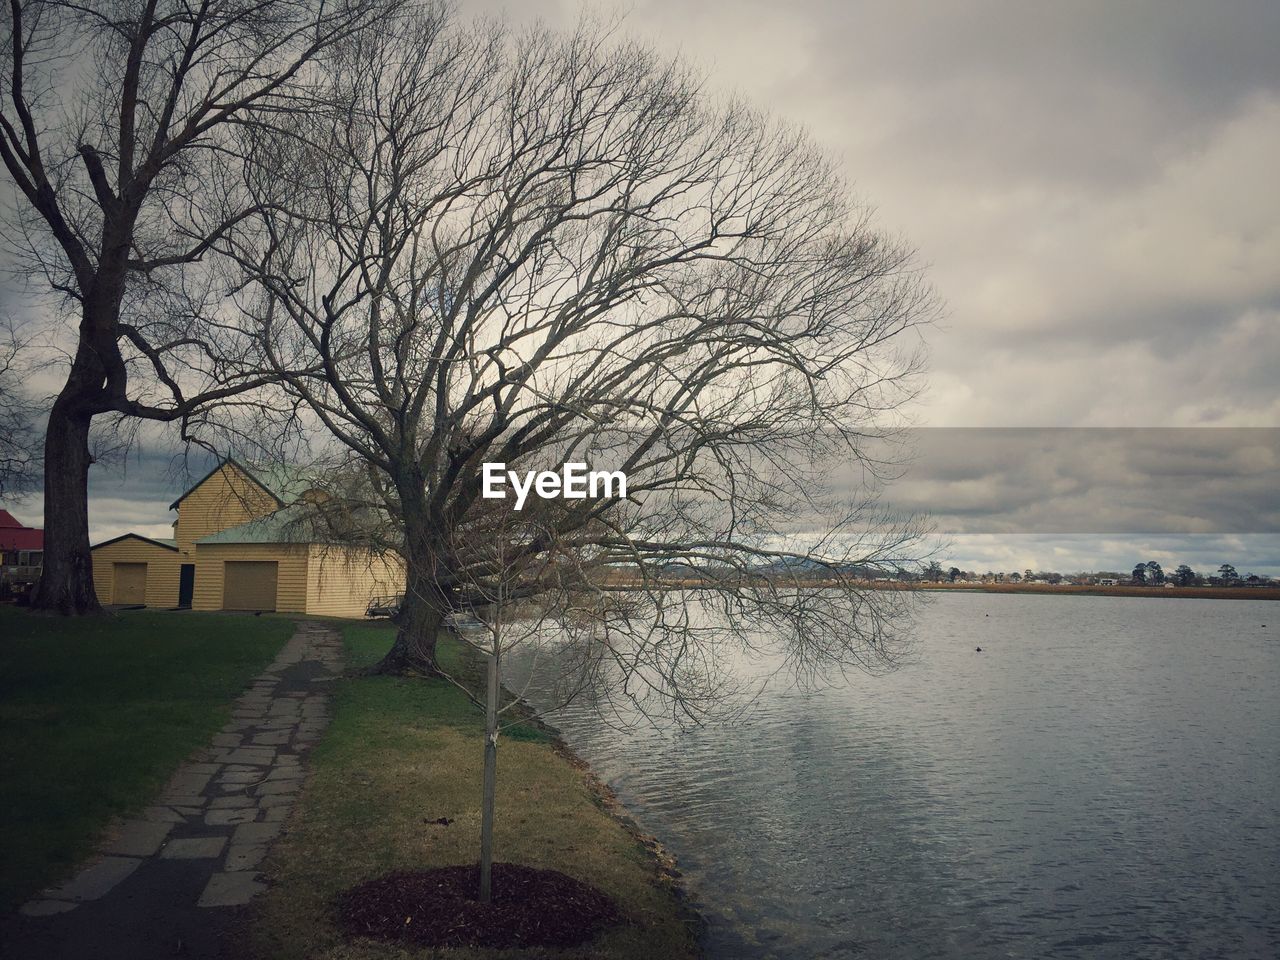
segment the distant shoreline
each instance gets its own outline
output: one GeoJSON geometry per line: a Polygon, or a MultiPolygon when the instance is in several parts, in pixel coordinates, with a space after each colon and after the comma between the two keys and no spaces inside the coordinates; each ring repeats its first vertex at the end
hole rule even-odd
{"type": "MultiPolygon", "coordinates": [[[[854,586],[872,590],[1009,594],[1019,593],[1135,597],[1186,598],[1244,600],[1280,600],[1280,587],[1230,587],[1212,586],[1190,587],[1165,587],[1126,585],[1043,584],[918,582],[851,580],[854,586]]],[[[619,591],[638,589],[681,590],[710,586],[706,582],[688,578],[670,578],[645,582],[635,579],[615,576],[596,584],[603,589],[619,591]]],[[[778,588],[823,588],[839,585],[837,580],[813,578],[776,578],[771,583],[778,588]]],[[[767,581],[755,580],[750,585],[763,586],[767,581]]]]}
{"type": "Polygon", "coordinates": [[[1125,585],[1106,586],[1096,585],[1009,584],[1005,583],[973,584],[931,583],[876,584],[870,584],[875,588],[902,589],[950,592],[956,591],[998,593],[1076,594],[1125,597],[1153,597],[1252,600],[1280,600],[1280,587],[1179,587],[1169,588],[1149,586],[1125,585]]]}

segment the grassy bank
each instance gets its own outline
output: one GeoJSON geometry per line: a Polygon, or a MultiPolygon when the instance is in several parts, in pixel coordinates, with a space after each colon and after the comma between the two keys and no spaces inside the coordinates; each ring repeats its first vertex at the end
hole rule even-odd
{"type": "MultiPolygon", "coordinates": [[[[478,851],[482,736],[481,715],[460,692],[443,682],[359,676],[336,684],[334,720],[312,759],[312,775],[286,837],[276,846],[265,868],[273,883],[259,904],[251,935],[257,956],[274,960],[364,960],[412,957],[414,953],[368,941],[345,944],[331,922],[331,902],[338,891],[391,870],[476,862],[478,851]]],[[[659,880],[649,853],[602,806],[579,771],[557,753],[544,733],[518,728],[500,742],[495,850],[497,859],[554,868],[596,885],[617,900],[629,921],[582,948],[560,951],[447,951],[448,958],[534,956],[540,957],[679,958],[697,955],[676,894],[659,880]]],[[[373,663],[393,639],[389,628],[351,625],[344,631],[352,665],[373,663]]],[[[457,645],[444,644],[440,653],[451,673],[469,669],[457,645]]]]}
{"type": "Polygon", "coordinates": [[[205,745],[229,715],[230,701],[267,665],[294,629],[288,620],[140,611],[77,619],[38,617],[12,607],[0,606],[0,838],[0,910],[6,911],[57,878],[87,854],[109,819],[145,805],[187,754],[205,745]]]}

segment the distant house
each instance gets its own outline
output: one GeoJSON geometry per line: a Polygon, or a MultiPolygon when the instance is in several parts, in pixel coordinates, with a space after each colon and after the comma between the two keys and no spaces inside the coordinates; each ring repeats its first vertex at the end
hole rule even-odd
{"type": "Polygon", "coordinates": [[[231,459],[223,461],[169,506],[178,513],[172,539],[155,539],[132,532],[93,546],[95,588],[102,603],[218,610],[271,611],[351,617],[363,616],[372,598],[403,592],[405,566],[398,556],[383,556],[364,549],[336,543],[313,520],[312,505],[325,496],[301,477],[282,471],[255,471],[231,459]]]}
{"type": "Polygon", "coordinates": [[[23,591],[39,579],[43,561],[43,529],[25,526],[6,510],[0,509],[0,595],[9,596],[23,591]]]}

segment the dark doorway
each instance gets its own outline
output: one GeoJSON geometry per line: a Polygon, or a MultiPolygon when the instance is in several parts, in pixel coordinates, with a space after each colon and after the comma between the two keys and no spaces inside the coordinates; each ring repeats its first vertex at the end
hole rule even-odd
{"type": "Polygon", "coordinates": [[[195,569],[194,564],[182,564],[180,568],[180,577],[178,606],[184,608],[191,608],[193,600],[195,569]]]}

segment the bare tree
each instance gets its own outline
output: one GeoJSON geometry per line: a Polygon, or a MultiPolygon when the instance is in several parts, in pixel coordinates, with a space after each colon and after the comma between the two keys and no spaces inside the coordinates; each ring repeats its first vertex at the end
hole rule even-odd
{"type": "Polygon", "coordinates": [[[20,356],[24,345],[14,324],[10,321],[0,333],[0,496],[21,496],[35,487],[39,479],[40,461],[36,405],[21,381],[20,356]]]}
{"type": "Polygon", "coordinates": [[[270,383],[270,373],[256,364],[236,318],[218,310],[224,291],[198,264],[254,210],[242,193],[232,130],[310,107],[305,71],[337,41],[364,27],[389,7],[383,0],[7,0],[0,39],[0,155],[18,199],[13,248],[29,271],[43,277],[74,316],[76,333],[66,381],[49,414],[45,443],[45,566],[33,605],[72,614],[96,610],[88,538],[87,493],[90,425],[103,414],[182,424],[184,439],[210,407],[270,383]]]}
{"type": "MultiPolygon", "coordinates": [[[[915,383],[920,364],[914,328],[930,317],[934,304],[904,245],[874,231],[831,164],[802,134],[736,101],[718,102],[687,67],[587,21],[568,34],[457,22],[444,7],[431,6],[346,45],[327,63],[330,109],[246,135],[258,237],[227,244],[253,281],[239,302],[261,325],[262,347],[289,390],[374,476],[386,516],[396,518],[409,571],[398,637],[380,670],[433,670],[436,633],[464,587],[486,570],[486,554],[460,552],[458,535],[489,509],[480,484],[483,463],[524,469],[579,462],[626,473],[627,493],[558,501],[553,538],[530,536],[519,550],[540,559],[557,543],[573,542],[577,566],[634,587],[660,589],[678,564],[685,589],[703,592],[733,624],[754,621],[787,636],[799,661],[875,662],[885,654],[882,611],[889,601],[860,591],[842,569],[908,562],[918,530],[885,524],[870,502],[837,503],[830,494],[832,469],[877,468],[863,452],[865,437],[883,434],[915,383]],[[786,561],[820,564],[844,585],[819,600],[801,599],[758,571],[786,561]]],[[[673,652],[656,668],[678,674],[685,666],[673,652]]],[[[662,604],[663,616],[689,618],[688,605],[662,604]]]]}
{"type": "Polygon", "coordinates": [[[509,509],[499,509],[474,522],[465,534],[468,544],[454,542],[455,554],[484,558],[483,570],[478,564],[471,567],[476,577],[465,585],[453,623],[455,634],[479,653],[485,661],[484,692],[474,691],[458,678],[444,674],[484,712],[485,722],[478,893],[480,902],[489,903],[492,897],[493,838],[496,801],[498,745],[501,731],[531,719],[522,711],[504,721],[503,714],[522,704],[520,700],[504,696],[504,659],[521,646],[545,646],[550,626],[563,622],[573,611],[575,598],[590,597],[589,582],[581,577],[572,561],[579,555],[572,549],[549,549],[533,554],[523,547],[534,539],[548,544],[558,539],[555,523],[548,524],[537,509],[524,516],[509,509]],[[528,603],[529,596],[536,595],[537,603],[528,603]]]}
{"type": "MultiPolygon", "coordinates": [[[[486,668],[482,689],[473,689],[465,680],[438,670],[485,714],[478,897],[482,903],[491,902],[499,736],[506,730],[539,719],[524,697],[533,681],[541,683],[543,712],[564,708],[585,695],[604,703],[612,693],[635,688],[629,682],[640,678],[639,689],[661,678],[644,667],[653,663],[652,651],[669,644],[674,635],[658,628],[661,618],[653,615],[662,605],[662,591],[652,595],[613,592],[598,583],[580,532],[562,536],[561,510],[556,503],[540,502],[519,511],[500,503],[470,520],[465,529],[454,531],[453,554],[470,558],[450,622],[453,633],[482,657],[486,668]],[[522,690],[509,693],[506,663],[513,654],[528,664],[522,690]],[[533,541],[543,545],[535,552],[526,548],[533,541]]],[[[705,686],[708,677],[702,674],[694,685],[692,674],[686,670],[679,686],[668,691],[675,699],[691,695],[694,686],[705,686]]]]}

